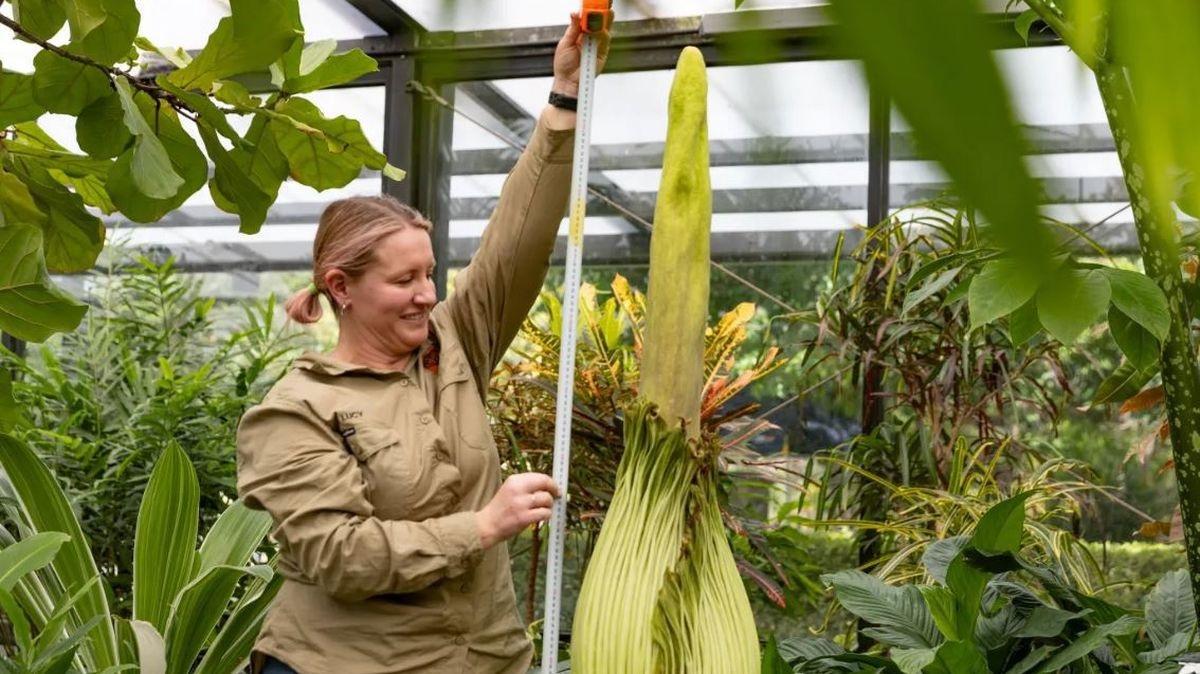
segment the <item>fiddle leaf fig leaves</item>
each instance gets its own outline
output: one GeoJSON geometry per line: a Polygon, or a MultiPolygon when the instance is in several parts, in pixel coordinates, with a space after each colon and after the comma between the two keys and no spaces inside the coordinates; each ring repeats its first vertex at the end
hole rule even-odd
{"type": "Polygon", "coordinates": [[[86,306],[57,289],[49,280],[41,254],[42,243],[40,229],[27,225],[0,226],[0,330],[26,341],[41,342],[56,332],[72,331],[83,317],[86,306]]]}
{"type": "Polygon", "coordinates": [[[126,152],[130,154],[129,163],[133,183],[141,193],[152,199],[168,199],[175,195],[184,182],[183,178],[175,171],[165,148],[133,100],[130,84],[125,79],[118,79],[115,84],[117,93],[122,107],[124,124],[135,139],[133,147],[126,152]]]}

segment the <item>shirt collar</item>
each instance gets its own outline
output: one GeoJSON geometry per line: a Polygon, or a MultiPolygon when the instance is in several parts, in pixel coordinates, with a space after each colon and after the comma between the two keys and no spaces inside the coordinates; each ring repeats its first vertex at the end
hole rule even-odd
{"type": "MultiPolygon", "coordinates": [[[[402,373],[398,370],[388,370],[352,363],[337,359],[328,354],[314,351],[306,351],[294,361],[293,367],[332,376],[354,373],[362,373],[380,376],[388,376],[402,373]]],[[[430,328],[430,336],[418,349],[402,372],[411,376],[417,376],[423,363],[427,362],[429,352],[438,346],[439,341],[431,323],[430,328]]]]}

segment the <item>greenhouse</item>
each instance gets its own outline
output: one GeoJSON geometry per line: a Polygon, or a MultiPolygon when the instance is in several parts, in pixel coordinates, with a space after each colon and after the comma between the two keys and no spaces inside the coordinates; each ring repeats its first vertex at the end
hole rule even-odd
{"type": "Polygon", "coordinates": [[[1184,672],[1200,659],[1193,580],[1200,581],[1200,365],[1194,316],[1200,309],[1200,5],[1180,0],[524,0],[0,0],[0,672],[329,673],[423,672],[1045,674],[1184,672]]]}

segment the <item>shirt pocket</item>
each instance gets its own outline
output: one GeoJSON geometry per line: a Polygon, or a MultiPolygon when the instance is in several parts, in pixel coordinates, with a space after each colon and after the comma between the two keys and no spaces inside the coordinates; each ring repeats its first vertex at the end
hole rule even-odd
{"type": "Polygon", "coordinates": [[[430,416],[426,414],[415,419],[412,428],[403,429],[367,422],[355,424],[355,432],[346,437],[348,447],[360,464],[367,486],[367,496],[376,510],[375,515],[383,519],[404,520],[421,520],[450,513],[461,495],[461,475],[449,457],[430,416]]]}
{"type": "Polygon", "coordinates": [[[484,406],[478,395],[475,382],[463,367],[446,375],[439,383],[439,393],[447,432],[452,434],[462,446],[478,451],[494,450],[494,442],[484,406]]]}

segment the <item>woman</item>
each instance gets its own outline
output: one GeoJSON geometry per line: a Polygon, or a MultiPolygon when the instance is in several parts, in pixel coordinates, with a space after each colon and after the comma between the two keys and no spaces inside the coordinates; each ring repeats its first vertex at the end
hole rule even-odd
{"type": "MultiPolygon", "coordinates": [[[[296,321],[311,323],[320,317],[320,295],[327,297],[340,323],[337,347],[327,354],[305,353],[266,396],[242,418],[238,433],[238,489],[248,506],[270,512],[280,547],[278,570],[285,578],[255,646],[255,668],[268,673],[332,674],[433,673],[525,673],[533,653],[517,613],[505,541],[532,524],[547,520],[558,490],[549,476],[518,474],[503,481],[485,413],[487,380],[523,321],[541,286],[568,197],[575,113],[548,105],[528,146],[506,182],[477,254],[455,280],[455,293],[437,305],[429,221],[414,210],[386,197],[351,198],[333,203],[323,213],[314,242],[314,284],[288,301],[287,312],[296,321]]],[[[581,36],[574,16],[554,56],[554,94],[577,95],[581,36]]],[[[601,63],[608,36],[601,36],[601,63]]]]}

